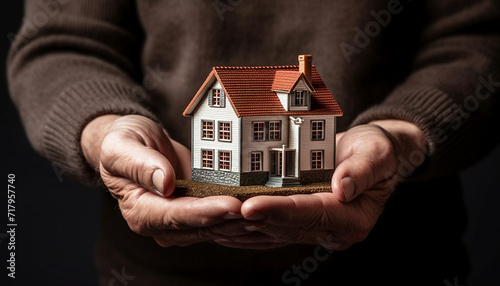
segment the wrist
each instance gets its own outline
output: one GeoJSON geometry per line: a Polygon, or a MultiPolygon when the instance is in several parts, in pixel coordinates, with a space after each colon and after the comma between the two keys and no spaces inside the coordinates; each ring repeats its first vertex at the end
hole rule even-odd
{"type": "Polygon", "coordinates": [[[83,154],[87,162],[98,172],[99,167],[101,147],[104,138],[107,134],[115,121],[122,116],[114,114],[107,114],[95,118],[86,125],[82,131],[80,142],[83,154]]]}
{"type": "Polygon", "coordinates": [[[412,162],[413,170],[420,166],[423,162],[427,153],[427,144],[425,136],[423,132],[419,127],[412,123],[407,121],[391,119],[385,120],[376,120],[369,123],[379,126],[388,132],[393,138],[397,154],[397,160],[400,161],[404,160],[412,162]],[[421,159],[416,160],[412,157],[417,157],[421,159]]]}

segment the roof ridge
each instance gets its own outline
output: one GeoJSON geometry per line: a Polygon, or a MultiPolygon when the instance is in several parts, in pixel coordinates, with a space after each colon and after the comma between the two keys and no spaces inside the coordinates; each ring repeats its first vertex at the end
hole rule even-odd
{"type": "Polygon", "coordinates": [[[293,68],[297,68],[300,66],[296,65],[276,65],[274,66],[217,66],[213,68],[218,69],[274,69],[293,68]]]}

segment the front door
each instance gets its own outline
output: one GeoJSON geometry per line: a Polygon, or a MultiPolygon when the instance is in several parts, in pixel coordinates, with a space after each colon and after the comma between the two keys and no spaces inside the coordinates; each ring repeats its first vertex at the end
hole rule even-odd
{"type": "MultiPolygon", "coordinates": [[[[282,177],[283,173],[283,151],[279,151],[272,150],[270,153],[270,177],[282,177]]],[[[294,177],[295,173],[295,151],[285,151],[285,167],[284,169],[286,177],[294,177]]]]}

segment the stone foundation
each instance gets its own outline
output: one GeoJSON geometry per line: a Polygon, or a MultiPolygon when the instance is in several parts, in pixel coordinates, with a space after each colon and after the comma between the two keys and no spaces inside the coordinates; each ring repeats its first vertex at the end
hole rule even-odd
{"type": "Polygon", "coordinates": [[[327,182],[331,181],[332,176],[335,170],[331,169],[326,169],[328,170],[319,170],[301,171],[300,173],[300,177],[299,179],[301,184],[305,185],[306,184],[321,182],[327,182]]]}
{"type": "Polygon", "coordinates": [[[268,172],[260,172],[238,173],[234,172],[213,170],[197,169],[192,169],[192,180],[195,181],[216,184],[238,186],[259,185],[263,185],[267,182],[268,178],[268,172]]]}
{"type": "MultiPolygon", "coordinates": [[[[213,170],[197,169],[192,169],[192,179],[193,181],[217,184],[236,186],[265,185],[269,179],[269,172],[258,172],[238,173],[234,172],[213,170]]],[[[299,180],[302,185],[319,182],[329,182],[333,174],[334,170],[313,170],[309,171],[301,171],[299,180]]]]}

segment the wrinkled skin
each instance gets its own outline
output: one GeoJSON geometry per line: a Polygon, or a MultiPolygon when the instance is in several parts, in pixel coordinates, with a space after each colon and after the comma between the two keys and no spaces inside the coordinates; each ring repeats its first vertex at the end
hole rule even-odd
{"type": "Polygon", "coordinates": [[[355,127],[337,135],[337,166],[331,182],[332,192],[307,195],[277,196],[256,196],[242,203],[233,197],[223,196],[202,198],[178,197],[171,196],[175,186],[175,178],[190,178],[190,151],[169,137],[163,128],[149,119],[135,115],[124,116],[106,115],[95,119],[86,126],[82,135],[82,149],[87,160],[100,174],[109,191],[118,201],[120,209],[131,230],[139,234],[153,237],[160,246],[183,246],[204,241],[212,241],[229,247],[257,249],[278,247],[295,243],[320,244],[325,247],[338,250],[345,249],[366,237],[375,224],[398,179],[398,159],[407,157],[411,151],[417,150],[425,153],[425,137],[414,124],[397,120],[385,120],[355,127]]]}

